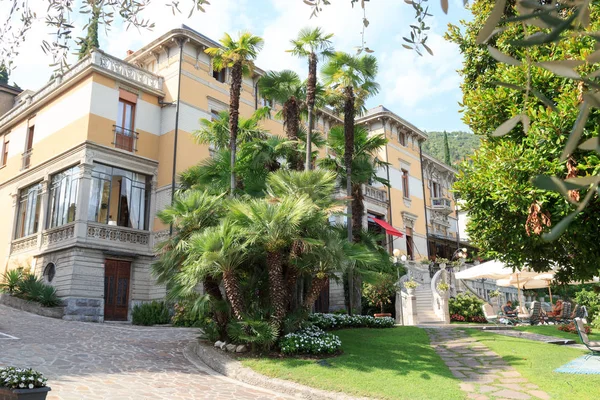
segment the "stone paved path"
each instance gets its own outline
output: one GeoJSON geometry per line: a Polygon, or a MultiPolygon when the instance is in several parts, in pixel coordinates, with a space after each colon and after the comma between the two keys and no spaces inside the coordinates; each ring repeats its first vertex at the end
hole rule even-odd
{"type": "Polygon", "coordinates": [[[10,365],[34,368],[45,374],[52,389],[47,400],[78,400],[113,399],[117,400],[168,399],[284,399],[289,397],[241,383],[219,375],[202,365],[192,365],[183,355],[183,347],[198,336],[198,331],[194,329],[143,327],[120,325],[71,322],[43,317],[0,306],[0,332],[19,339],[12,339],[0,334],[0,366],[10,365]]]}
{"type": "Polygon", "coordinates": [[[468,393],[468,398],[476,400],[501,399],[525,400],[532,399],[550,400],[550,396],[536,385],[529,382],[517,371],[506,363],[500,356],[459,329],[447,328],[431,329],[425,329],[430,337],[432,346],[445,362],[455,376],[461,380],[461,389],[468,393]]]}
{"type": "MultiPolygon", "coordinates": [[[[543,335],[529,332],[525,332],[516,330],[504,331],[488,329],[486,332],[494,333],[496,334],[513,337],[526,339],[536,341],[548,343],[552,342],[558,344],[575,345],[577,336],[573,334],[573,339],[566,339],[558,337],[543,335]]],[[[584,347],[581,345],[577,345],[573,347],[584,347]]]]}

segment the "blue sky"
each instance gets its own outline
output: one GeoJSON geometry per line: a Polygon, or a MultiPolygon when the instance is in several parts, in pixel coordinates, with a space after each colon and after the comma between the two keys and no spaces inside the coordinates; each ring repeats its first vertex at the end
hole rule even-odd
{"type": "MultiPolygon", "coordinates": [[[[444,15],[437,0],[431,0],[431,34],[428,42],[435,56],[426,55],[422,57],[402,47],[402,36],[408,36],[414,17],[413,8],[402,0],[370,0],[366,11],[370,24],[366,31],[367,46],[374,50],[380,66],[377,80],[381,86],[381,92],[369,101],[368,106],[384,105],[423,130],[468,130],[461,120],[458,103],[461,99],[460,78],[455,71],[461,66],[462,58],[456,46],[443,40],[447,24],[470,18],[470,13],[462,7],[462,0],[451,0],[449,15],[444,15]]],[[[265,38],[265,46],[256,63],[263,69],[294,69],[303,77],[307,74],[305,62],[285,53],[291,39],[305,26],[322,26],[326,32],[334,33],[335,49],[350,52],[360,43],[362,11],[358,6],[351,8],[349,0],[333,0],[317,18],[309,18],[311,9],[300,0],[212,0],[205,13],[196,12],[191,18],[187,18],[189,0],[180,0],[182,15],[173,15],[163,0],[155,0],[142,16],[156,23],[154,31],[128,29],[120,24],[106,32],[101,30],[100,44],[102,49],[115,56],[124,57],[128,49],[134,50],[169,30],[183,23],[214,39],[218,39],[225,31],[233,33],[244,29],[265,38]]],[[[50,59],[42,53],[39,45],[49,30],[41,21],[32,29],[16,61],[17,68],[10,77],[22,87],[36,90],[46,82],[51,74],[50,59]]],[[[47,2],[38,0],[41,7],[47,2]]],[[[45,12],[40,9],[39,17],[45,12]]]]}

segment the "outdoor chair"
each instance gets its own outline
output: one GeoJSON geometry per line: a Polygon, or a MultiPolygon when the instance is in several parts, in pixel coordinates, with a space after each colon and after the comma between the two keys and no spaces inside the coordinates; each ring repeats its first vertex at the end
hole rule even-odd
{"type": "Polygon", "coordinates": [[[548,321],[557,324],[561,323],[562,324],[567,323],[570,321],[569,319],[571,315],[571,303],[565,301],[564,303],[563,301],[563,307],[560,315],[556,316],[549,316],[547,317],[548,321]]]}
{"type": "Polygon", "coordinates": [[[572,315],[572,318],[579,318],[583,320],[585,324],[587,322],[586,320],[588,316],[586,306],[583,306],[577,305],[572,315]]]}
{"type": "Polygon", "coordinates": [[[580,318],[575,318],[574,322],[575,322],[576,329],[583,344],[591,351],[592,355],[600,355],[600,341],[590,341],[589,338],[585,332],[585,328],[583,320],[580,318]]]}
{"type": "Polygon", "coordinates": [[[541,303],[537,301],[533,301],[531,304],[530,312],[529,312],[528,316],[525,317],[520,319],[519,322],[524,323],[528,323],[531,325],[536,325],[542,323],[542,318],[541,303]]]}
{"type": "Polygon", "coordinates": [[[484,303],[482,306],[483,312],[485,317],[488,322],[492,323],[496,326],[498,326],[499,318],[499,314],[495,313],[492,306],[488,303],[484,303]]]}

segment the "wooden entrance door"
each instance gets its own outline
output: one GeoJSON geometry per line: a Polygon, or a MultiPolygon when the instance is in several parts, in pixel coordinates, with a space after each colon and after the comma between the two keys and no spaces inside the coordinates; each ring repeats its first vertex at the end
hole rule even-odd
{"type": "Polygon", "coordinates": [[[130,282],[130,275],[131,263],[127,261],[113,260],[106,260],[105,263],[104,312],[104,320],[126,321],[128,316],[128,297],[130,282]]]}

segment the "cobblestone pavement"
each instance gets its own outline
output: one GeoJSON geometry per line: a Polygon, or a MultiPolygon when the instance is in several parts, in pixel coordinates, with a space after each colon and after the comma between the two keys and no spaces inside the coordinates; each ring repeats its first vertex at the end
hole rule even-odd
{"type": "Polygon", "coordinates": [[[536,385],[528,382],[520,373],[510,366],[496,353],[492,351],[486,346],[478,342],[463,331],[451,328],[442,328],[438,329],[425,329],[430,337],[432,346],[445,362],[455,376],[461,380],[461,389],[468,393],[468,398],[476,400],[501,399],[527,400],[532,399],[550,399],[550,396],[536,385]]]}
{"type": "Polygon", "coordinates": [[[202,365],[192,365],[183,355],[183,348],[198,336],[197,330],[181,328],[139,327],[127,325],[103,324],[72,322],[43,317],[20,311],[0,305],[0,343],[0,366],[12,365],[37,369],[47,377],[52,390],[48,396],[48,400],[78,400],[113,399],[118,400],[165,399],[284,399],[288,397],[238,382],[220,375],[202,365]]]}

